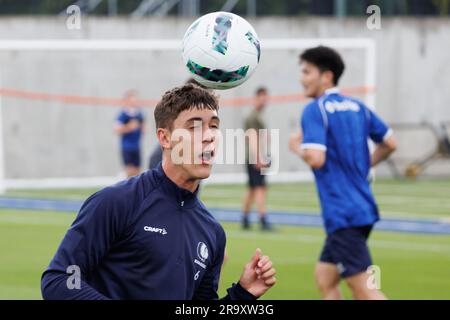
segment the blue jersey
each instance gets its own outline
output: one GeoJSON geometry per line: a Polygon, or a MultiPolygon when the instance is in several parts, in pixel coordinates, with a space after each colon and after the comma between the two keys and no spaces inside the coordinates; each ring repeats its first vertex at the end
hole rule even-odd
{"type": "Polygon", "coordinates": [[[301,125],[303,133],[302,149],[318,149],[326,152],[326,161],[322,168],[313,170],[319,195],[325,228],[328,234],[340,229],[374,224],[379,218],[378,209],[368,181],[371,164],[371,160],[368,142],[369,138],[376,143],[380,143],[389,136],[391,131],[380,118],[360,101],[341,95],[337,89],[330,89],[322,96],[316,99],[305,107],[301,120],[301,125]]]}
{"type": "MultiPolygon", "coordinates": [[[[47,270],[43,273],[41,286],[44,299],[217,299],[217,293],[226,240],[224,230],[198,199],[196,193],[180,188],[166,176],[160,164],[157,168],[100,191],[86,200],[74,222],[66,234],[47,270]],[[79,287],[76,287],[75,275],[78,269],[79,287]]],[[[228,289],[228,299],[254,299],[252,295],[237,284],[228,289]]]]}
{"type": "MultiPolygon", "coordinates": [[[[121,144],[122,150],[138,150],[140,147],[140,140],[142,132],[142,128],[140,127],[135,130],[131,132],[126,133],[121,136],[121,144]]],[[[137,121],[142,125],[144,121],[143,113],[139,110],[134,111],[136,112],[131,112],[127,110],[122,110],[117,119],[118,123],[124,125],[128,123],[133,120],[137,121]]]]}

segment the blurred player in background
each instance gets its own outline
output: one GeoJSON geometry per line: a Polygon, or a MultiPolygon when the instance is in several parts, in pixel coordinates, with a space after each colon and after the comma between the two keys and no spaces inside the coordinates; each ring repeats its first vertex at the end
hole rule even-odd
{"type": "Polygon", "coordinates": [[[304,88],[305,95],[315,99],[304,108],[301,120],[301,131],[291,136],[289,143],[290,149],[304,160],[313,170],[319,195],[327,237],[315,273],[316,282],[324,299],[341,299],[342,295],[339,286],[341,278],[345,279],[355,299],[386,299],[379,290],[368,285],[370,275],[365,271],[373,264],[367,244],[368,237],[374,225],[379,219],[379,212],[368,179],[370,169],[388,157],[396,148],[396,143],[389,128],[378,116],[361,102],[355,99],[341,95],[336,87],[345,67],[342,59],[336,51],[327,47],[317,47],[305,51],[300,55],[301,71],[301,83],[304,88]],[[369,150],[368,138],[377,144],[372,156],[369,150]]]}
{"type": "Polygon", "coordinates": [[[121,136],[121,152],[123,164],[124,164],[127,177],[135,176],[140,173],[141,161],[141,155],[140,142],[144,127],[144,117],[137,103],[137,92],[133,90],[130,90],[125,93],[124,100],[126,104],[125,106],[118,116],[115,126],[115,131],[121,136]]]}
{"type": "Polygon", "coordinates": [[[262,160],[262,155],[264,150],[268,150],[267,146],[261,149],[263,143],[267,143],[267,139],[260,140],[259,130],[266,129],[266,125],[262,119],[261,114],[268,102],[269,97],[267,88],[261,87],[255,91],[255,104],[253,109],[245,121],[245,130],[255,130],[249,135],[248,148],[246,151],[246,167],[248,178],[248,189],[244,197],[242,208],[243,214],[242,221],[242,225],[245,230],[250,228],[249,214],[254,201],[256,204],[257,211],[259,215],[262,230],[270,230],[271,227],[266,218],[266,201],[267,191],[265,177],[261,172],[261,169],[268,166],[262,160]],[[250,163],[250,153],[256,161],[256,164],[250,163]]]}

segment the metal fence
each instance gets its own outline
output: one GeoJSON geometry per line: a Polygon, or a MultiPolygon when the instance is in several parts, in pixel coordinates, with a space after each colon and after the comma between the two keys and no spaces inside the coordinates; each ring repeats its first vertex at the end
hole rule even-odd
{"type": "Polygon", "coordinates": [[[67,7],[74,4],[79,6],[83,14],[106,15],[128,15],[133,17],[152,16],[196,16],[215,11],[227,11],[246,16],[265,16],[269,15],[288,16],[322,15],[342,17],[349,16],[365,16],[368,5],[378,5],[383,15],[404,15],[421,16],[425,15],[438,16],[449,16],[450,0],[322,0],[283,0],[273,1],[239,0],[62,0],[56,1],[48,0],[44,1],[26,0],[19,1],[13,0],[0,0],[0,14],[7,15],[37,14],[46,15],[52,15],[65,12],[67,7]]]}

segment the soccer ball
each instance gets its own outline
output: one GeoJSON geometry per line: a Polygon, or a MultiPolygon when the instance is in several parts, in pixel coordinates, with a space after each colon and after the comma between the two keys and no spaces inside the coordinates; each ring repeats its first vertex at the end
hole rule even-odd
{"type": "Polygon", "coordinates": [[[246,20],[239,16],[228,12],[213,12],[205,15],[196,20],[187,30],[183,39],[183,44],[182,53],[184,64],[197,82],[209,88],[218,89],[227,89],[235,87],[241,84],[250,78],[258,65],[260,58],[260,43],[257,35],[254,29],[246,20]]]}

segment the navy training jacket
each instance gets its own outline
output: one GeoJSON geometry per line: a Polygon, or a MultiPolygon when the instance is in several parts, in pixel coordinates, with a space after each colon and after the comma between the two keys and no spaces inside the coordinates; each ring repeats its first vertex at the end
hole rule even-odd
{"type": "MultiPolygon", "coordinates": [[[[102,190],[92,195],[85,201],[72,225],[66,234],[49,266],[42,276],[41,283],[43,299],[163,299],[167,300],[218,299],[217,293],[226,240],[224,230],[197,197],[197,192],[193,193],[179,187],[166,176],[160,163],[156,168],[102,190]]],[[[255,299],[252,295],[238,284],[234,284],[228,291],[228,295],[223,299],[255,299]]]]}

